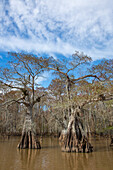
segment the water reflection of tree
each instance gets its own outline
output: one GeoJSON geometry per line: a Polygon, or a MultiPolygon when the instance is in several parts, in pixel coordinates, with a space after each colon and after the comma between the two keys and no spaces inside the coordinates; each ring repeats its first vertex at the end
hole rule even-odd
{"type": "Polygon", "coordinates": [[[101,139],[100,140],[92,141],[93,145],[95,146],[95,150],[94,152],[89,154],[79,153],[68,153],[62,152],[63,166],[65,170],[72,170],[70,169],[77,170],[94,170],[98,169],[107,170],[107,169],[111,170],[112,168],[112,162],[113,154],[112,150],[109,146],[109,140],[105,140],[101,139]]]}
{"type": "Polygon", "coordinates": [[[18,157],[20,157],[20,159],[21,169],[25,169],[24,168],[28,170],[31,169],[36,169],[34,167],[36,164],[37,158],[36,160],[38,154],[39,155],[40,154],[40,150],[33,149],[35,150],[30,149],[24,150],[25,149],[21,150],[17,150],[17,151],[19,155],[18,157]]]}
{"type": "Polygon", "coordinates": [[[87,170],[85,169],[89,167],[89,156],[90,158],[91,159],[92,152],[90,155],[89,154],[79,153],[74,154],[76,153],[71,153],[65,154],[67,153],[62,153],[62,158],[65,160],[64,163],[66,162],[65,166],[64,164],[66,170],[67,169],[71,169],[75,170],[73,169],[80,170],[87,170]]]}

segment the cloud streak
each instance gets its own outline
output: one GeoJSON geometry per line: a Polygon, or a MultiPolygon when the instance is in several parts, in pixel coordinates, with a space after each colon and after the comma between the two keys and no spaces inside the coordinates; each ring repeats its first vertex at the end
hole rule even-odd
{"type": "Polygon", "coordinates": [[[93,1],[87,0],[55,0],[51,1],[51,0],[44,1],[44,0],[7,0],[0,3],[0,50],[5,51],[24,51],[36,53],[40,53],[45,52],[49,54],[53,53],[61,53],[66,56],[73,54],[75,50],[83,51],[95,59],[106,57],[113,58],[112,54],[113,38],[113,5],[112,0],[91,0],[93,1]]]}

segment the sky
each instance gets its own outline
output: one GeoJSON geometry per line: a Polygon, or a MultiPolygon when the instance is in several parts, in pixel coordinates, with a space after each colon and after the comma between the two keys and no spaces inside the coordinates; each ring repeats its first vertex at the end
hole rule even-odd
{"type": "Polygon", "coordinates": [[[52,56],[56,57],[59,55],[69,57],[77,50],[83,52],[88,55],[92,57],[93,60],[98,60],[104,58],[113,59],[113,0],[0,0],[0,63],[4,65],[7,58],[7,52],[11,51],[16,52],[25,52],[34,54],[39,55],[47,54],[48,56],[52,56]]]}

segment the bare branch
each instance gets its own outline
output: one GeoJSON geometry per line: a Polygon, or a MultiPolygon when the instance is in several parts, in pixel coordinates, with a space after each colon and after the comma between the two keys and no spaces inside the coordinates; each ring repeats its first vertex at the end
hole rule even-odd
{"type": "Polygon", "coordinates": [[[85,61],[83,62],[81,62],[77,64],[71,68],[67,70],[66,74],[78,67],[79,65],[87,63],[85,61]]]}
{"type": "Polygon", "coordinates": [[[78,79],[73,79],[70,81],[74,82],[87,78],[93,77],[99,79],[97,80],[101,81],[100,78],[95,75],[89,74],[91,75],[87,75],[77,78],[78,79]]]}

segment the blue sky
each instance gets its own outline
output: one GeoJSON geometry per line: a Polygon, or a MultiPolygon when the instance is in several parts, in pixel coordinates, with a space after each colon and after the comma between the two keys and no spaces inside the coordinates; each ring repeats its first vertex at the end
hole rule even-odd
{"type": "Polygon", "coordinates": [[[30,53],[39,54],[45,53],[51,56],[57,57],[56,53],[57,54],[61,54],[69,58],[75,51],[75,50],[82,51],[87,54],[93,58],[93,60],[98,60],[104,58],[110,59],[113,58],[113,0],[0,0],[0,60],[1,64],[5,64],[5,62],[8,58],[6,57],[8,51],[13,51],[18,52],[22,51],[30,53]]]}

